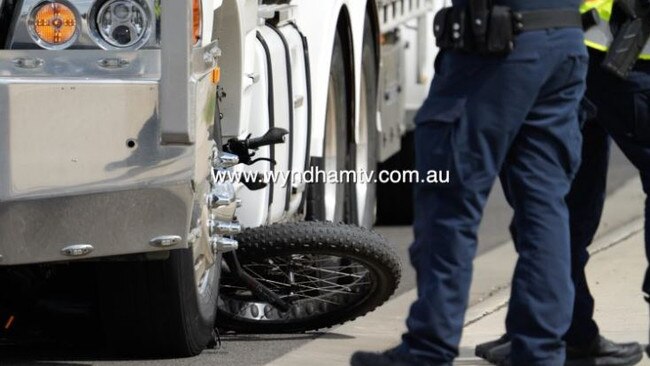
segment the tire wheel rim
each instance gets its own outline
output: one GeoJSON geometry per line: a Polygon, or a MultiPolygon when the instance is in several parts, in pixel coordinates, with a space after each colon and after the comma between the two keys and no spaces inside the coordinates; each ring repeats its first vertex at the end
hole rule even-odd
{"type": "Polygon", "coordinates": [[[195,272],[195,282],[197,289],[197,296],[202,297],[206,292],[210,286],[210,281],[212,272],[214,269],[214,263],[208,267],[204,264],[207,263],[205,259],[202,258],[195,260],[195,266],[194,264],[195,272]]]}
{"type": "MultiPolygon", "coordinates": [[[[370,165],[369,144],[369,128],[368,124],[369,118],[367,104],[368,100],[367,89],[367,81],[365,73],[363,71],[361,74],[360,101],[359,117],[358,124],[356,150],[356,167],[357,175],[364,171],[364,174],[369,174],[371,169],[370,165]]],[[[359,223],[363,223],[366,218],[362,216],[368,212],[366,205],[368,205],[368,184],[361,182],[358,178],[356,185],[357,203],[359,218],[359,223]]],[[[373,206],[373,213],[375,209],[373,206]]]]}
{"type": "MultiPolygon", "coordinates": [[[[338,161],[338,144],[342,142],[337,141],[337,122],[336,118],[338,113],[336,102],[336,91],[334,79],[330,76],[327,102],[327,106],[325,126],[324,153],[324,168],[326,175],[330,172],[339,170],[338,161]]],[[[329,182],[324,182],[324,196],[325,220],[330,221],[338,221],[342,218],[337,217],[337,198],[339,185],[329,182]]]]}
{"type": "MultiPolygon", "coordinates": [[[[213,279],[214,279],[213,272],[215,269],[216,259],[210,247],[209,240],[209,232],[207,227],[199,227],[202,232],[200,237],[195,240],[191,245],[193,259],[195,286],[196,286],[197,296],[200,299],[210,291],[213,279]]],[[[210,210],[205,206],[202,211],[200,222],[208,222],[210,210]]]]}

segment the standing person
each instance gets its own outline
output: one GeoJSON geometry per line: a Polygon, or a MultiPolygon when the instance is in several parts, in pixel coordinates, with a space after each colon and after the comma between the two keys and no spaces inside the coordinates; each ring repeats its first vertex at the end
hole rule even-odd
{"type": "MultiPolygon", "coordinates": [[[[584,2],[583,11],[596,8],[603,22],[587,33],[586,42],[589,47],[590,61],[587,80],[586,98],[595,108],[593,117],[587,120],[583,131],[584,141],[582,156],[583,162],[567,198],[570,215],[572,262],[572,275],[576,291],[572,325],[565,337],[567,344],[567,365],[574,366],[586,365],[615,366],[635,365],[642,359],[642,347],[637,343],[616,343],[603,338],[594,319],[594,301],[588,285],[585,270],[589,257],[588,247],[592,242],[600,221],[606,195],[606,180],[609,160],[610,136],[639,171],[646,196],[646,228],[650,217],[650,201],[647,196],[650,191],[650,49],[646,46],[634,67],[624,78],[606,70],[603,66],[609,45],[612,41],[609,22],[612,14],[614,0],[592,0],[584,2]]],[[[510,351],[509,338],[505,336],[498,340],[477,346],[476,352],[478,356],[496,363],[505,358],[510,351]]],[[[650,294],[650,271],[646,271],[643,289],[647,301],[650,294]]],[[[650,255],[650,232],[646,229],[645,237],[646,253],[650,255]]]]}
{"type": "Polygon", "coordinates": [[[356,352],[351,359],[352,366],[418,365],[450,365],[457,356],[472,274],[472,263],[477,247],[477,231],[489,192],[501,170],[513,182],[515,222],[521,233],[517,248],[519,253],[506,325],[513,342],[512,364],[530,366],[564,364],[565,352],[562,337],[570,325],[574,290],[571,280],[568,211],[564,200],[580,161],[581,137],[577,114],[579,101],[583,97],[588,58],[578,11],[580,0],[502,0],[487,8],[486,0],[453,0],[453,6],[437,14],[435,25],[438,43],[443,50],[436,60],[436,73],[428,98],[416,116],[416,167],[424,177],[429,171],[450,170],[451,182],[446,185],[420,183],[415,188],[415,241],[410,249],[411,261],[417,273],[418,300],[411,307],[401,345],[381,354],[356,352]]]}

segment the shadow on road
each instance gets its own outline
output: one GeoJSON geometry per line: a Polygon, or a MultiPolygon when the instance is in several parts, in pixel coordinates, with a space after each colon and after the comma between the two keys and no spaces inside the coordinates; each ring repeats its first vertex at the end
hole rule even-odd
{"type": "MultiPolygon", "coordinates": [[[[66,344],[64,345],[53,343],[52,344],[12,345],[0,345],[0,364],[11,366],[35,365],[42,366],[91,366],[97,361],[121,361],[134,360],[133,358],[125,357],[117,357],[100,348],[83,345],[66,344]]],[[[142,361],[153,359],[138,359],[142,361]]]]}
{"type": "MultiPolygon", "coordinates": [[[[157,361],[172,360],[166,359],[139,358],[116,356],[100,346],[95,346],[81,340],[74,342],[67,341],[63,343],[53,340],[18,343],[0,340],[0,364],[6,366],[92,366],[98,361],[132,361],[136,362],[157,361]]],[[[319,338],[338,340],[353,339],[354,337],[335,333],[315,332],[296,334],[259,335],[253,334],[228,334],[221,336],[222,344],[227,345],[231,342],[258,342],[262,344],[266,342],[289,341],[309,341],[319,338]]],[[[219,347],[205,350],[211,354],[229,353],[225,349],[219,347]]]]}
{"type": "Polygon", "coordinates": [[[313,340],[318,338],[325,339],[341,340],[350,339],[354,339],[354,337],[337,333],[315,332],[308,332],[310,333],[292,334],[282,334],[274,335],[240,334],[226,335],[222,336],[222,341],[227,342],[229,341],[246,342],[275,341],[284,341],[307,340],[313,340]]]}

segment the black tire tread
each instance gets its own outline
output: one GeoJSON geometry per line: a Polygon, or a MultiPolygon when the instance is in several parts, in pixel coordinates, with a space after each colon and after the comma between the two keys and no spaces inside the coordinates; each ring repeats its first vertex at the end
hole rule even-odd
{"type": "Polygon", "coordinates": [[[186,276],[193,276],[192,268],[192,253],[187,249],[172,251],[169,259],[162,261],[138,262],[108,262],[102,264],[99,279],[102,321],[109,349],[116,354],[138,357],[190,357],[199,354],[212,339],[211,327],[198,327],[199,317],[191,308],[197,306],[191,296],[195,296],[194,292],[184,287],[186,276]],[[191,325],[200,329],[187,329],[191,325]]]}

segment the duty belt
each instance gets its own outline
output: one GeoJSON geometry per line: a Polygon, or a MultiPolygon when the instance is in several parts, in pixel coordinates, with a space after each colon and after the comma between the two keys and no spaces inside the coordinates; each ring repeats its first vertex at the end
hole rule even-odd
{"type": "Polygon", "coordinates": [[[532,31],[555,28],[560,28],[583,27],[583,20],[582,16],[577,10],[569,9],[556,9],[554,10],[522,11],[523,12],[512,12],[515,28],[515,32],[521,32],[532,31]]]}
{"type": "Polygon", "coordinates": [[[506,54],[512,51],[514,47],[514,37],[518,34],[523,32],[555,28],[583,28],[583,19],[577,9],[554,9],[530,11],[513,11],[510,7],[495,5],[489,5],[489,0],[471,0],[466,7],[450,7],[444,8],[437,13],[434,22],[434,31],[437,46],[441,49],[452,49],[483,54],[506,54]]]}

